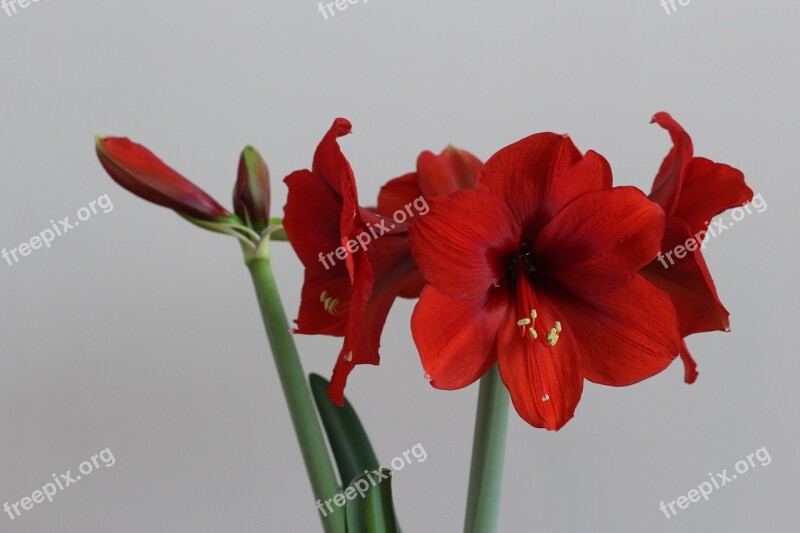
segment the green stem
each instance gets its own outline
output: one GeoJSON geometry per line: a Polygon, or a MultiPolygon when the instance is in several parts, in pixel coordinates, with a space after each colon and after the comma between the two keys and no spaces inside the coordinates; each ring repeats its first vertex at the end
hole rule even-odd
{"type": "Polygon", "coordinates": [[[281,226],[275,229],[270,235],[270,240],[276,241],[289,241],[288,237],[282,225],[282,219],[279,217],[273,217],[269,219],[269,226],[281,226]]]}
{"type": "Polygon", "coordinates": [[[496,365],[480,379],[478,403],[475,427],[467,504],[464,533],[492,533],[496,531],[499,513],[509,406],[510,401],[508,392],[502,382],[496,365]]]}
{"type": "MultiPolygon", "coordinates": [[[[251,250],[245,250],[246,263],[252,275],[260,308],[281,383],[315,498],[325,501],[340,491],[308,385],[280,298],[267,253],[256,254],[251,250]]],[[[345,533],[344,513],[330,513],[327,517],[321,517],[325,533],[345,533]]]]}

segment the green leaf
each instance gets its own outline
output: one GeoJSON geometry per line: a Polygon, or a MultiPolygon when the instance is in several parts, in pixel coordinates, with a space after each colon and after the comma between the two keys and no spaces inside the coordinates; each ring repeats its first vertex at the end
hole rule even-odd
{"type": "Polygon", "coordinates": [[[310,374],[309,379],[312,392],[337,464],[342,484],[363,474],[365,470],[371,471],[379,469],[379,463],[364,429],[355,411],[346,399],[343,407],[339,407],[332,403],[328,396],[329,381],[316,374],[310,374]]]}
{"type": "Polygon", "coordinates": [[[345,492],[346,497],[350,493],[346,506],[347,533],[399,533],[393,505],[392,496],[391,477],[392,471],[388,469],[379,470],[385,477],[381,476],[376,472],[361,475],[352,480],[345,492]]]}

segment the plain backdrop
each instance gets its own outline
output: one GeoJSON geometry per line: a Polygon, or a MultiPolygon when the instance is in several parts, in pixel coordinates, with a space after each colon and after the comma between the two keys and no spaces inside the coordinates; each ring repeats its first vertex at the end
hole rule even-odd
{"type": "MultiPolygon", "coordinates": [[[[697,154],[739,167],[768,204],[710,242],[705,253],[723,301],[732,314],[732,331],[689,338],[702,372],[696,385],[686,386],[679,362],[649,381],[622,390],[587,384],[575,418],[558,434],[532,428],[511,412],[500,532],[798,532],[798,452],[797,251],[798,33],[797,1],[694,0],[669,15],[657,0],[544,1],[384,0],[357,3],[325,21],[315,1],[54,1],[32,3],[12,17],[0,12],[0,247],[13,248],[106,193],[115,205],[14,265],[0,264],[0,503],[14,502],[107,447],[117,460],[12,521],[0,513],[0,532],[316,532],[320,526],[260,320],[250,280],[235,241],[194,228],[173,213],[133,197],[106,177],[93,153],[94,134],[126,135],[145,144],[228,206],[240,149],[251,143],[261,151],[273,172],[273,213],[279,217],[287,194],[281,178],[310,164],[315,146],[336,116],[349,117],[355,128],[341,143],[355,170],[363,204],[370,205],[384,181],[412,170],[419,151],[456,144],[486,159],[499,148],[537,131],[568,132],[582,150],[596,149],[611,162],[617,182],[647,189],[670,144],[667,134],[648,122],[655,111],[669,110],[693,136],[697,154]],[[668,520],[657,506],[674,499],[763,446],[772,459],[668,520]]],[[[420,442],[430,456],[394,477],[397,511],[405,532],[457,532],[462,528],[477,386],[454,392],[434,391],[425,380],[408,328],[413,301],[395,304],[383,335],[382,365],[356,369],[346,390],[368,429],[383,464],[420,442]]],[[[277,276],[289,316],[296,315],[303,270],[286,243],[273,244],[277,276]]],[[[338,338],[297,338],[306,369],[328,376],[341,342],[338,338]]]]}

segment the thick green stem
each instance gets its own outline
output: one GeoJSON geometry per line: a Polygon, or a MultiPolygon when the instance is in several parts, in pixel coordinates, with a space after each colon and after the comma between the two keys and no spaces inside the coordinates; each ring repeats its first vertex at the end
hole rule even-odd
{"type": "Polygon", "coordinates": [[[480,379],[479,394],[474,436],[464,533],[492,533],[496,531],[499,514],[509,407],[510,400],[508,392],[502,382],[496,365],[480,379]]]}
{"type": "MultiPolygon", "coordinates": [[[[324,501],[340,491],[317,414],[314,406],[309,388],[280,298],[267,254],[246,253],[246,263],[252,275],[260,308],[281,383],[315,498],[324,501]]],[[[320,513],[325,533],[345,533],[344,512],[328,514],[327,518],[320,513]]]]}

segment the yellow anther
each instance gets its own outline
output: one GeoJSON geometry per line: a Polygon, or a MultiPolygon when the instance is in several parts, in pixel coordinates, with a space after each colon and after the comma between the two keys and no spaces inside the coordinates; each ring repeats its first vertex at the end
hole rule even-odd
{"type": "Polygon", "coordinates": [[[328,298],[324,303],[324,309],[330,313],[332,313],[335,311],[335,307],[339,304],[339,300],[338,299],[328,298]]]}
{"type": "Polygon", "coordinates": [[[559,335],[557,329],[558,328],[552,328],[548,334],[547,337],[547,341],[550,346],[555,346],[559,339],[559,335]]]}
{"type": "MultiPolygon", "coordinates": [[[[540,337],[539,336],[535,328],[535,324],[538,317],[537,309],[531,309],[530,314],[530,318],[522,318],[517,321],[516,325],[520,327],[527,328],[531,339],[536,340],[540,337]]],[[[556,321],[553,328],[550,329],[545,338],[550,347],[555,346],[559,339],[559,335],[562,331],[562,322],[556,321]]]]}
{"type": "Polygon", "coordinates": [[[330,297],[327,291],[323,291],[320,296],[320,300],[323,304],[324,309],[331,314],[335,314],[336,310],[336,306],[341,302],[339,300],[334,298],[330,297]]]}

